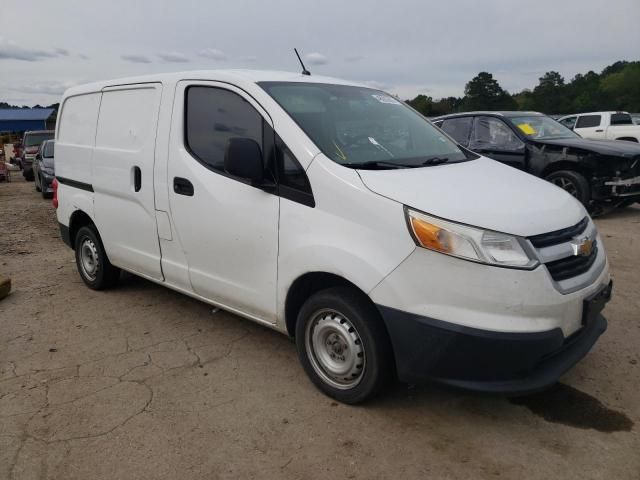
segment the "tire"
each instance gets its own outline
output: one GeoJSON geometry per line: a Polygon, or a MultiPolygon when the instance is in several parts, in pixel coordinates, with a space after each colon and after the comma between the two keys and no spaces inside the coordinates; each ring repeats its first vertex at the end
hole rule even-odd
{"type": "Polygon", "coordinates": [[[589,182],[587,180],[581,173],[570,170],[561,170],[552,173],[546,177],[546,180],[565,190],[580,201],[583,205],[588,206],[591,200],[591,194],[589,182]]]}
{"type": "Polygon", "coordinates": [[[365,295],[351,288],[341,287],[323,290],[312,295],[303,305],[298,315],[296,326],[296,344],[300,360],[305,371],[313,383],[328,396],[347,404],[356,404],[369,399],[384,390],[392,379],[395,369],[391,344],[388,335],[378,311],[365,295]]]}
{"type": "Polygon", "coordinates": [[[76,235],[74,244],[77,269],[84,283],[90,288],[96,290],[101,290],[109,288],[113,286],[118,282],[120,275],[120,269],[112,265],[109,261],[98,233],[94,226],[84,226],[79,229],[76,235]]]}
{"type": "Polygon", "coordinates": [[[42,184],[41,178],[42,177],[38,176],[38,179],[34,181],[35,189],[38,192],[42,192],[41,184],[42,184]],[[40,183],[40,186],[39,184],[40,183]]]}

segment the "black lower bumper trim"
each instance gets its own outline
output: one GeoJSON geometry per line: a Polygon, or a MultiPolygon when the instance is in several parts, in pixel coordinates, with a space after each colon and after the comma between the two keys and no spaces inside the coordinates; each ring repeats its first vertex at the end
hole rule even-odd
{"type": "Polygon", "coordinates": [[[598,312],[576,333],[566,339],[559,328],[544,332],[526,333],[508,333],[487,331],[457,325],[409,313],[383,306],[378,306],[389,332],[394,350],[398,376],[401,381],[412,383],[434,381],[470,390],[493,393],[514,394],[530,393],[543,389],[556,382],[558,378],[584,357],[607,327],[607,320],[598,312]]]}
{"type": "Polygon", "coordinates": [[[61,237],[64,243],[71,248],[73,248],[72,241],[71,243],[70,231],[69,227],[59,222],[59,227],[61,235],[61,237]]]}

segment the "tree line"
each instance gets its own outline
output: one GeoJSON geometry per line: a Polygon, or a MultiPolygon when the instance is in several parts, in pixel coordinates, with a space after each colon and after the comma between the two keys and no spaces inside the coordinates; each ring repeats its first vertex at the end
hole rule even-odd
{"type": "Polygon", "coordinates": [[[618,61],[604,68],[600,74],[590,70],[587,74],[577,74],[567,83],[560,73],[553,71],[546,72],[540,79],[536,87],[512,94],[503,89],[491,73],[481,72],[465,85],[464,97],[450,97],[437,100],[425,95],[419,95],[406,102],[425,116],[435,116],[464,111],[487,110],[514,110],[537,111],[549,114],[564,114],[594,111],[622,110],[632,112],[640,112],[640,61],[618,61]]]}
{"type": "Polygon", "coordinates": [[[55,103],[47,106],[43,106],[38,104],[32,107],[31,107],[24,105],[20,106],[14,105],[12,105],[6,102],[0,102],[0,109],[28,109],[32,108],[36,109],[43,108],[52,108],[56,110],[57,110],[59,106],[59,103],[55,103]]]}

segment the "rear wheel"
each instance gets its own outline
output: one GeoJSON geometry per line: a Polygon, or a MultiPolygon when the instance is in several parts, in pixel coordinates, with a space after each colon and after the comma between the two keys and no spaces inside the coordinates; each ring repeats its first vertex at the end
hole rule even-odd
{"type": "Polygon", "coordinates": [[[588,206],[591,199],[591,195],[589,183],[585,177],[581,173],[570,170],[560,170],[552,173],[546,177],[546,180],[561,188],[579,200],[583,205],[588,206]]]}
{"type": "Polygon", "coordinates": [[[78,270],[82,279],[86,285],[95,290],[101,290],[114,286],[119,279],[120,274],[120,270],[112,265],[109,261],[100,238],[94,227],[90,226],[85,226],[80,228],[76,236],[75,243],[75,250],[76,262],[78,270]]]}
{"type": "Polygon", "coordinates": [[[350,288],[332,288],[315,293],[306,301],[299,312],[296,328],[296,341],[299,357],[307,374],[316,386],[326,394],[344,403],[353,404],[363,402],[381,391],[393,377],[393,356],[390,341],[379,314],[375,308],[363,294],[350,288]]]}

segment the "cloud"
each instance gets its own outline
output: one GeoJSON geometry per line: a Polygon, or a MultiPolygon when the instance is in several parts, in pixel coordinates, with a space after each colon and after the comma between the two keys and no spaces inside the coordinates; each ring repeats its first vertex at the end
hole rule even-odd
{"type": "Polygon", "coordinates": [[[220,50],[213,48],[206,48],[198,52],[198,55],[207,58],[220,61],[226,61],[228,58],[226,54],[220,50]]]}
{"type": "Polygon", "coordinates": [[[14,42],[0,37],[0,59],[9,59],[33,62],[40,61],[61,56],[66,56],[70,53],[66,49],[58,48],[51,50],[32,49],[20,47],[14,42]]]}
{"type": "Polygon", "coordinates": [[[126,61],[133,63],[146,63],[144,64],[152,63],[151,59],[146,56],[133,54],[134,55],[121,55],[121,58],[126,61]]]}
{"type": "Polygon", "coordinates": [[[305,58],[309,64],[314,65],[323,65],[328,63],[328,58],[324,55],[320,53],[314,52],[306,55],[305,58]]]}
{"type": "Polygon", "coordinates": [[[383,90],[387,90],[389,87],[389,85],[382,82],[377,81],[373,80],[367,80],[359,82],[369,87],[376,89],[383,90]]]}
{"type": "Polygon", "coordinates": [[[87,60],[90,58],[85,54],[78,54],[78,57],[83,60],[87,60]]]}
{"type": "Polygon", "coordinates": [[[348,63],[357,63],[364,59],[364,57],[360,55],[357,55],[353,56],[345,57],[344,61],[345,60],[348,63]]]}
{"type": "Polygon", "coordinates": [[[191,61],[185,55],[178,52],[163,52],[158,54],[157,56],[166,62],[177,63],[185,63],[191,61]]]}
{"type": "Polygon", "coordinates": [[[32,83],[10,88],[10,90],[24,93],[42,95],[53,95],[58,96],[63,94],[65,90],[77,84],[69,81],[64,82],[56,81],[50,81],[48,82],[42,82],[32,83]]]}

